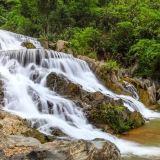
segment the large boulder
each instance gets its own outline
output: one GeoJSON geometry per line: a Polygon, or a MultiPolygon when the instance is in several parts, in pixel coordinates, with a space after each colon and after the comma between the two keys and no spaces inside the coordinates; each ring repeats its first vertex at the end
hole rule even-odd
{"type": "Polygon", "coordinates": [[[66,41],[62,40],[58,40],[56,44],[56,51],[59,52],[65,52],[66,43],[68,43],[66,41]]]}
{"type": "Polygon", "coordinates": [[[66,160],[106,160],[106,159],[113,160],[122,160],[119,149],[112,143],[108,141],[100,140],[102,141],[95,140],[94,142],[82,140],[79,140],[75,141],[56,141],[44,144],[39,147],[48,150],[53,153],[58,153],[56,154],[61,155],[61,159],[66,160]],[[96,147],[95,143],[101,143],[101,146],[96,147]]]}
{"type": "Polygon", "coordinates": [[[0,147],[0,151],[1,159],[10,160],[22,159],[29,160],[37,160],[39,159],[44,160],[48,159],[49,160],[54,160],[52,159],[61,160],[100,160],[98,159],[105,160],[107,159],[112,160],[122,160],[122,158],[119,149],[112,143],[106,140],[101,139],[101,140],[88,141],[82,140],[69,141],[67,140],[58,140],[51,142],[43,144],[40,144],[40,142],[34,138],[30,137],[26,138],[22,136],[4,136],[0,131],[0,137],[1,135],[0,142],[1,142],[0,147]]]}

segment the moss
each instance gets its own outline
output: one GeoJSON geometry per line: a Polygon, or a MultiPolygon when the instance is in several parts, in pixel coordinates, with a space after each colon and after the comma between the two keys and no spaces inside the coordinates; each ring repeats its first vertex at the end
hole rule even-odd
{"type": "Polygon", "coordinates": [[[0,123],[0,129],[4,128],[3,127],[2,123],[1,125],[0,123]]]}
{"type": "Polygon", "coordinates": [[[0,116],[0,120],[4,119],[4,117],[1,113],[0,116]]]}
{"type": "Polygon", "coordinates": [[[32,137],[38,139],[42,144],[46,142],[52,142],[55,138],[52,136],[48,136],[42,133],[35,129],[33,129],[31,130],[26,132],[21,135],[24,135],[26,137],[32,137]]]}
{"type": "Polygon", "coordinates": [[[97,109],[92,110],[90,116],[89,115],[90,120],[97,124],[108,124],[108,125],[114,132],[115,133],[122,133],[127,131],[133,128],[134,128],[138,127],[142,125],[144,121],[140,113],[137,112],[133,113],[129,111],[126,107],[122,106],[107,106],[104,104],[100,104],[97,109]]]}
{"type": "Polygon", "coordinates": [[[32,43],[28,42],[23,42],[23,45],[28,49],[35,49],[36,48],[32,43]]]}

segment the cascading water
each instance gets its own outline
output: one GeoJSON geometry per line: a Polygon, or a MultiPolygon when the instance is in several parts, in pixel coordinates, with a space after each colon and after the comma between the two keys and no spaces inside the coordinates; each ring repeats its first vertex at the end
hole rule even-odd
{"type": "Polygon", "coordinates": [[[26,48],[21,45],[23,41],[24,42],[29,42],[33,43],[36,48],[42,48],[40,44],[37,40],[38,39],[26,36],[19,34],[18,34],[11,32],[3,30],[0,29],[0,50],[11,50],[24,49],[26,48]]]}
{"type": "Polygon", "coordinates": [[[125,87],[133,96],[137,101],[139,98],[138,92],[136,88],[132,85],[129,83],[125,81],[123,81],[125,85],[125,87]]]}
{"type": "Polygon", "coordinates": [[[71,138],[91,140],[95,138],[103,138],[115,143],[124,155],[131,153],[131,154],[143,156],[156,156],[160,155],[160,148],[141,146],[138,144],[119,139],[107,133],[105,133],[88,123],[81,109],[74,102],[59,96],[56,92],[49,90],[46,86],[46,78],[49,73],[54,72],[58,74],[62,74],[73,82],[81,85],[83,89],[92,92],[99,91],[110,96],[115,99],[122,99],[126,107],[128,107],[131,111],[138,110],[146,118],[160,117],[160,114],[156,113],[145,108],[143,104],[131,97],[122,95],[117,95],[113,93],[100,84],[89,68],[86,62],[82,61],[64,53],[60,53],[43,49],[22,50],[20,47],[20,41],[13,36],[15,35],[5,32],[7,37],[0,36],[0,43],[3,37],[2,51],[0,51],[0,77],[3,81],[5,90],[4,104],[3,109],[7,111],[28,119],[32,121],[32,126],[45,133],[50,134],[50,127],[58,127],[71,138]],[[6,41],[5,39],[14,39],[12,46],[10,41],[6,41]],[[52,107],[51,107],[47,104],[52,104],[52,107]],[[12,50],[14,49],[21,49],[19,50],[12,50]],[[7,49],[8,51],[3,51],[7,49]]]}

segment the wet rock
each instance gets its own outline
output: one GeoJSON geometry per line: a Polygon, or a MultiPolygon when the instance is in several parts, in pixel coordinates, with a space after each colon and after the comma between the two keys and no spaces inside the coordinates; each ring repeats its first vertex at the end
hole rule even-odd
{"type": "Polygon", "coordinates": [[[157,96],[158,90],[156,90],[156,87],[154,82],[148,79],[136,78],[124,78],[124,80],[128,82],[133,85],[135,85],[133,86],[137,89],[139,97],[139,101],[140,101],[148,107],[149,107],[154,104],[156,104],[156,101],[159,99],[157,99],[158,97],[157,96]]]}
{"type": "Polygon", "coordinates": [[[0,109],[3,104],[4,92],[3,83],[3,82],[0,78],[0,109]]]}
{"type": "Polygon", "coordinates": [[[62,136],[66,136],[60,129],[55,127],[51,127],[50,130],[51,130],[51,134],[55,136],[62,137],[62,136]]]}

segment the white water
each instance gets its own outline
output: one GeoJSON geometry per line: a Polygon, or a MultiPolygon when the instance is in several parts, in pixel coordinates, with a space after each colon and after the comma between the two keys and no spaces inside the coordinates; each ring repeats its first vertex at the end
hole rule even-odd
{"type": "MultiPolygon", "coordinates": [[[[50,91],[46,86],[46,76],[51,72],[55,72],[59,74],[62,74],[72,81],[83,86],[83,89],[91,92],[100,91],[104,94],[110,95],[111,98],[117,99],[121,98],[124,102],[125,106],[129,108],[132,111],[137,110],[142,113],[143,116],[149,118],[160,117],[160,114],[146,109],[144,105],[138,101],[131,97],[121,95],[117,95],[113,93],[106,88],[98,81],[85,62],[63,53],[58,53],[53,51],[49,51],[42,49],[37,49],[33,50],[21,50],[0,52],[0,77],[4,83],[5,93],[4,104],[3,108],[7,111],[18,115],[24,118],[32,120],[32,125],[41,131],[48,134],[50,133],[50,127],[58,127],[71,138],[91,140],[95,138],[103,138],[109,140],[117,145],[123,155],[132,154],[142,156],[160,156],[160,148],[153,147],[149,147],[141,146],[138,144],[126,141],[119,139],[107,133],[101,131],[88,123],[82,111],[76,104],[71,101],[59,96],[58,94],[53,91],[50,91]],[[50,105],[49,107],[48,102],[50,105]]],[[[16,39],[14,39],[14,44],[8,49],[11,50],[17,46],[17,49],[19,49],[18,43],[16,43],[16,39]]],[[[9,34],[8,34],[7,39],[15,38],[9,34]]],[[[4,50],[8,44],[1,50],[4,50]]]]}
{"type": "Polygon", "coordinates": [[[19,34],[18,34],[11,32],[3,30],[0,29],[0,50],[13,50],[22,49],[26,49],[25,47],[21,46],[22,42],[29,42],[33,43],[36,48],[41,48],[41,46],[39,42],[38,42],[36,38],[34,38],[26,36],[19,34]]]}

